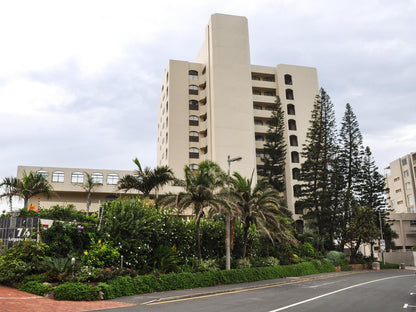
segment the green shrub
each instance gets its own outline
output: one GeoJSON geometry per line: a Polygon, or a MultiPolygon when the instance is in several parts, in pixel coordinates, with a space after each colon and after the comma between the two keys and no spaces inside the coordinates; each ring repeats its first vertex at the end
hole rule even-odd
{"type": "Polygon", "coordinates": [[[398,264],[390,263],[386,263],[380,262],[380,269],[399,269],[400,267],[400,265],[398,264]]]}
{"type": "Polygon", "coordinates": [[[330,262],[335,266],[337,266],[341,265],[341,260],[344,259],[345,259],[345,254],[341,252],[335,251],[331,251],[327,253],[326,259],[330,262]]]}
{"type": "Polygon", "coordinates": [[[237,268],[241,269],[244,268],[250,268],[251,266],[250,259],[246,258],[242,258],[244,259],[238,259],[237,262],[237,268]]]}
{"type": "Polygon", "coordinates": [[[54,288],[50,285],[46,285],[36,281],[30,281],[26,283],[19,287],[19,290],[38,295],[43,296],[44,296],[44,294],[52,290],[54,288]]]}
{"type": "Polygon", "coordinates": [[[88,300],[86,301],[95,300],[98,298],[98,291],[95,287],[77,282],[67,282],[62,284],[55,288],[54,293],[54,298],[57,300],[68,300],[75,301],[88,300]]]}
{"type": "Polygon", "coordinates": [[[280,260],[274,257],[267,257],[265,258],[253,258],[251,259],[251,263],[253,267],[261,267],[276,266],[280,264],[280,260]]]}

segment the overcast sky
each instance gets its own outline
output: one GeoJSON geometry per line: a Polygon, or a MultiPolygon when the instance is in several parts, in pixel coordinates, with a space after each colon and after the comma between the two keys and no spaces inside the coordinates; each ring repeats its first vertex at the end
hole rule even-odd
{"type": "Polygon", "coordinates": [[[274,66],[281,63],[317,67],[320,84],[332,98],[339,124],[347,102],[351,104],[359,122],[365,145],[370,146],[378,166],[382,169],[395,159],[416,150],[416,0],[393,1],[319,0],[214,0],[90,1],[86,0],[78,1],[17,1],[0,2],[0,178],[17,175],[17,165],[50,166],[107,169],[134,169],[133,158],[137,157],[146,166],[156,167],[157,111],[163,72],[170,59],[194,61],[202,44],[206,25],[211,14],[220,13],[247,16],[249,25],[252,64],[274,66]]]}

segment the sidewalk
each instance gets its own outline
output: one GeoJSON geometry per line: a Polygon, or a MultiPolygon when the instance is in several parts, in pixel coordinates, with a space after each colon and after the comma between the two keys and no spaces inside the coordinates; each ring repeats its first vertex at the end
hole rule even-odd
{"type": "Polygon", "coordinates": [[[113,301],[81,301],[77,302],[71,301],[57,301],[28,293],[12,288],[0,285],[0,311],[5,312],[31,312],[35,311],[40,312],[63,312],[86,311],[114,308],[118,307],[131,306],[132,304],[113,301]]]}

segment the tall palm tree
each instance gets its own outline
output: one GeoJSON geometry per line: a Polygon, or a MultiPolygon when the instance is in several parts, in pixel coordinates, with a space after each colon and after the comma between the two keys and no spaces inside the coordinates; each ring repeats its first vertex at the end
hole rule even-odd
{"type": "Polygon", "coordinates": [[[156,201],[158,198],[159,188],[174,180],[174,175],[172,170],[167,166],[159,166],[154,169],[147,167],[143,169],[138,159],[136,158],[132,161],[136,164],[137,168],[134,175],[127,175],[123,177],[119,180],[118,189],[127,191],[133,189],[135,189],[143,193],[143,197],[149,197],[151,191],[155,188],[156,201]]]}
{"type": "Polygon", "coordinates": [[[19,196],[19,187],[18,189],[19,183],[19,179],[15,177],[5,177],[0,184],[0,186],[4,189],[4,193],[0,194],[0,198],[2,198],[7,197],[9,201],[10,210],[10,214],[12,211],[13,197],[19,196]]]}
{"type": "Polygon", "coordinates": [[[240,219],[243,226],[243,259],[247,252],[248,234],[250,226],[253,224],[271,240],[275,238],[293,243],[296,243],[296,240],[291,233],[290,222],[281,210],[281,199],[278,192],[267,184],[264,180],[260,180],[253,188],[253,173],[248,180],[242,176],[236,171],[231,180],[231,192],[230,197],[232,201],[231,205],[236,212],[235,213],[240,219]]]}
{"type": "Polygon", "coordinates": [[[86,177],[85,183],[78,185],[83,188],[87,194],[86,211],[86,215],[88,216],[91,203],[91,197],[93,192],[95,188],[103,184],[98,182],[88,173],[86,172],[85,171],[86,177]]]}
{"type": "Polygon", "coordinates": [[[204,161],[199,164],[198,170],[191,169],[188,165],[184,169],[185,179],[182,183],[186,191],[175,194],[168,194],[163,198],[162,202],[170,206],[175,206],[181,211],[188,208],[192,209],[196,225],[196,238],[197,246],[196,246],[199,259],[202,259],[200,231],[200,221],[204,214],[204,208],[213,207],[218,210],[225,205],[225,203],[222,197],[217,191],[224,186],[225,174],[217,164],[211,161],[204,161]]]}
{"type": "Polygon", "coordinates": [[[24,208],[28,210],[28,203],[30,198],[38,194],[44,193],[48,198],[52,194],[53,188],[47,179],[40,173],[36,173],[31,171],[27,174],[26,171],[23,171],[23,175],[21,179],[17,183],[17,188],[19,192],[19,196],[24,199],[24,208]]]}

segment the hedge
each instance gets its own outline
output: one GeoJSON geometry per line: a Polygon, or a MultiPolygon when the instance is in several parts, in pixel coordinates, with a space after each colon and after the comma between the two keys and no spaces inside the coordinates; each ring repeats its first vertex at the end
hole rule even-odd
{"type": "Polygon", "coordinates": [[[56,287],[54,291],[54,298],[57,300],[65,300],[80,301],[85,300],[89,301],[98,299],[98,290],[96,287],[78,282],[66,282],[56,287]]]}
{"type": "Polygon", "coordinates": [[[53,289],[53,287],[51,285],[45,284],[35,281],[30,281],[26,283],[19,287],[19,290],[34,294],[41,296],[43,296],[50,291],[54,290],[53,289]]]}
{"type": "Polygon", "coordinates": [[[171,273],[157,276],[151,275],[137,276],[133,278],[129,276],[119,277],[106,283],[98,283],[97,290],[103,293],[105,299],[112,299],[118,297],[152,292],[213,286],[221,284],[230,284],[256,281],[279,278],[294,276],[301,276],[327,272],[334,272],[335,268],[331,263],[324,261],[312,260],[314,261],[291,265],[256,268],[236,269],[225,271],[213,271],[194,273],[171,273]]]}

